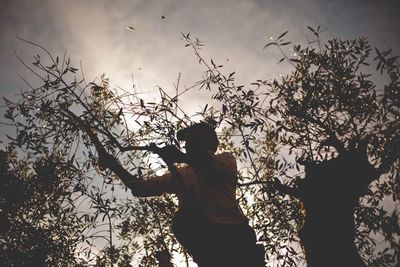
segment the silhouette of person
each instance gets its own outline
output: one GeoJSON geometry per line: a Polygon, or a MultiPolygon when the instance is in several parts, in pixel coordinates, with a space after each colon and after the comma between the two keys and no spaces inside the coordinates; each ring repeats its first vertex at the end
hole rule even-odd
{"type": "Polygon", "coordinates": [[[179,206],[172,223],[172,227],[175,237],[189,253],[200,267],[221,266],[265,266],[263,252],[256,243],[256,236],[254,230],[248,225],[248,220],[242,211],[236,199],[237,167],[235,157],[230,153],[215,154],[219,143],[215,130],[206,123],[197,123],[177,133],[178,140],[185,141],[186,155],[174,146],[162,147],[158,152],[162,159],[170,166],[174,163],[186,163],[187,165],[169,172],[164,175],[155,177],[145,180],[131,180],[125,184],[131,189],[133,195],[143,197],[160,195],[164,193],[174,193],[178,195],[179,206]]]}

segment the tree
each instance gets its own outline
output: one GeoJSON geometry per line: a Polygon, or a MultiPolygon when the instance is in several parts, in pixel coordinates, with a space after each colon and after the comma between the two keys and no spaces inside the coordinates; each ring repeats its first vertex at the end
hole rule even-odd
{"type": "MultiPolygon", "coordinates": [[[[322,30],[309,27],[316,38],[317,49],[310,44],[304,48],[299,45],[294,46],[292,57],[288,56],[283,49],[291,43],[284,40],[285,32],[264,47],[275,46],[284,54],[280,62],[287,60],[295,70],[281,79],[272,81],[258,80],[254,83],[257,89],[245,89],[234,84],[234,73],[224,75],[212,60],[209,66],[198,53],[201,43],[184,36],[200,59],[206,66],[208,75],[202,84],[207,88],[217,87],[213,97],[222,103],[222,119],[240,132],[244,149],[243,154],[250,161],[249,184],[262,184],[261,189],[271,198],[272,191],[293,197],[302,202],[303,218],[291,208],[286,212],[296,223],[308,266],[340,266],[344,258],[348,266],[363,266],[367,265],[390,266],[399,261],[399,224],[398,203],[400,194],[399,187],[400,124],[399,119],[399,69],[397,58],[390,51],[375,50],[376,71],[381,75],[376,83],[367,73],[372,49],[365,38],[344,41],[336,39],[331,40],[322,48],[319,36],[322,30]],[[265,139],[262,134],[266,126],[284,151],[288,150],[288,155],[295,154],[291,166],[289,155],[276,162],[276,179],[270,183],[271,162],[265,159],[265,139]],[[375,257],[373,251],[378,242],[370,235],[374,232],[381,232],[388,247],[375,257]],[[383,206],[383,198],[391,198],[397,207],[388,212],[383,206]],[[376,86],[385,80],[386,84],[381,89],[376,86]],[[305,168],[302,175],[299,163],[305,168]]],[[[273,217],[280,217],[280,213],[269,207],[273,217]]],[[[263,221],[261,227],[271,227],[270,223],[263,221]]],[[[282,208],[287,199],[283,198],[278,205],[282,208]]],[[[266,207],[267,196],[259,208],[266,207]]],[[[288,252],[294,256],[296,252],[287,247],[288,252]]],[[[286,224],[286,231],[294,226],[286,224]]],[[[293,205],[296,201],[289,201],[293,205]]]]}
{"type": "MultiPolygon", "coordinates": [[[[120,185],[119,180],[114,174],[98,166],[98,156],[95,151],[95,147],[88,133],[93,131],[103,149],[119,160],[126,169],[138,176],[148,176],[162,167],[157,158],[149,157],[149,151],[141,150],[142,146],[154,141],[157,145],[177,142],[173,132],[190,122],[189,117],[179,109],[177,98],[170,98],[160,87],[161,103],[146,103],[135,91],[122,93],[109,88],[109,80],[103,75],[98,81],[88,82],[77,74],[78,69],[72,67],[69,59],[54,57],[43,47],[30,43],[41,50],[32,66],[26,65],[36,76],[41,85],[23,92],[16,102],[5,99],[8,109],[4,116],[16,128],[16,134],[11,139],[10,145],[18,148],[20,152],[27,154],[31,160],[39,159],[45,155],[56,155],[71,168],[74,175],[68,176],[74,197],[70,204],[72,209],[80,214],[82,219],[88,224],[86,231],[82,234],[82,244],[87,249],[82,257],[91,263],[95,262],[98,266],[126,266],[139,250],[142,254],[141,266],[155,265],[156,260],[155,256],[158,251],[182,251],[175,240],[168,226],[174,212],[175,198],[170,196],[140,200],[129,197],[125,187],[120,185]]],[[[55,163],[57,167],[64,171],[64,165],[55,163]]]]}
{"type": "MultiPolygon", "coordinates": [[[[358,39],[342,41],[337,39],[329,40],[323,49],[302,48],[296,45],[294,51],[299,55],[291,61],[295,63],[295,71],[279,82],[275,81],[271,84],[272,97],[268,111],[280,118],[277,122],[277,131],[283,144],[289,145],[291,150],[295,150],[300,160],[305,167],[305,177],[294,182],[294,187],[285,191],[303,201],[306,212],[305,222],[299,234],[305,249],[308,266],[327,266],[326,260],[330,258],[330,265],[335,266],[340,265],[341,261],[335,254],[341,255],[350,266],[366,266],[361,257],[370,265],[389,266],[398,261],[399,217],[397,207],[389,214],[380,204],[385,196],[393,199],[393,203],[398,203],[400,194],[399,187],[400,126],[399,119],[399,68],[396,57],[391,54],[391,50],[385,51],[375,49],[378,72],[387,74],[387,84],[380,88],[370,79],[371,74],[365,74],[372,49],[365,38],[358,39]],[[393,254],[384,255],[384,261],[364,257],[371,252],[367,237],[372,231],[381,231],[393,254]],[[360,206],[360,198],[364,198],[362,202],[360,206]]],[[[310,29],[318,39],[319,30],[310,29]]],[[[275,45],[282,46],[278,41],[275,45]]]]}
{"type": "Polygon", "coordinates": [[[16,150],[11,147],[6,151],[0,150],[1,193],[0,198],[0,218],[2,226],[0,232],[0,260],[4,266],[87,266],[87,262],[80,259],[78,255],[85,252],[81,245],[85,238],[80,236],[88,226],[73,209],[74,205],[73,201],[74,197],[70,182],[70,175],[75,176],[79,174],[75,172],[60,158],[55,155],[47,157],[42,156],[35,161],[18,159],[16,150]]]}
{"type": "MultiPolygon", "coordinates": [[[[317,38],[318,50],[309,44],[304,48],[296,44],[292,57],[285,54],[283,48],[291,43],[284,40],[285,32],[265,46],[277,46],[283,53],[283,60],[292,63],[293,72],[278,80],[258,80],[247,87],[236,84],[235,73],[223,74],[223,66],[203,58],[199,52],[203,42],[186,34],[182,35],[187,47],[192,48],[199,61],[206,69],[204,79],[192,86],[211,91],[210,103],[199,112],[199,118],[216,122],[221,128],[221,150],[234,151],[240,162],[240,188],[238,195],[244,210],[257,230],[260,241],[264,243],[268,262],[276,262],[281,266],[295,266],[306,259],[308,266],[325,266],[342,264],[344,256],[350,266],[389,266],[399,261],[399,218],[397,206],[389,213],[382,200],[389,197],[398,205],[399,197],[399,73],[397,59],[388,51],[375,50],[378,73],[387,73],[387,85],[378,90],[367,70],[372,49],[365,38],[343,41],[335,39],[327,42],[323,49],[319,39],[320,29],[311,29],[317,38]],[[374,252],[378,242],[374,232],[384,237],[388,248],[378,254],[374,252]],[[298,245],[298,241],[303,245],[304,251],[298,245]]],[[[73,170],[68,179],[85,204],[83,208],[77,208],[86,222],[90,222],[90,230],[85,237],[89,240],[88,255],[95,257],[99,266],[126,266],[134,253],[142,252],[142,266],[156,265],[156,252],[184,252],[175,241],[168,227],[177,200],[171,195],[141,200],[121,197],[123,189],[118,183],[118,177],[98,167],[98,159],[90,133],[94,134],[103,149],[117,159],[130,173],[139,177],[147,177],[164,165],[142,147],[151,143],[180,145],[175,136],[176,131],[191,123],[190,117],[180,107],[179,97],[184,91],[171,97],[159,87],[160,102],[147,102],[135,91],[125,91],[110,89],[109,81],[105,76],[88,83],[67,58],[53,57],[45,48],[32,44],[42,49],[32,66],[26,65],[38,77],[41,84],[22,93],[18,101],[5,100],[8,107],[5,117],[18,130],[11,143],[29,153],[33,159],[55,154],[73,170]],[[94,253],[92,249],[98,239],[106,240],[100,253],[94,253]]]]}

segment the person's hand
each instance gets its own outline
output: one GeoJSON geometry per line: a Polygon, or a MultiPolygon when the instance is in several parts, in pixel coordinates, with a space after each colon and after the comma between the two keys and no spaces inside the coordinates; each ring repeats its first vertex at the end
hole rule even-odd
{"type": "Polygon", "coordinates": [[[164,162],[168,165],[172,163],[181,163],[186,162],[186,155],[175,147],[176,146],[171,145],[167,145],[167,146],[160,148],[157,149],[156,153],[162,158],[164,162]]]}

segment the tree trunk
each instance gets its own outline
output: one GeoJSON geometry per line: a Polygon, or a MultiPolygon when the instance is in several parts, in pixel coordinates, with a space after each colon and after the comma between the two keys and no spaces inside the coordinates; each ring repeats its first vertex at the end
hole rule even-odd
{"type": "Polygon", "coordinates": [[[359,203],[360,197],[364,195],[370,182],[379,177],[376,171],[370,164],[367,158],[366,151],[355,150],[349,151],[335,159],[318,163],[306,164],[306,176],[299,186],[299,194],[303,202],[306,212],[306,217],[305,222],[300,232],[301,241],[304,248],[308,267],[335,266],[341,266],[362,267],[366,266],[359,255],[355,242],[356,233],[355,229],[354,214],[355,208],[359,203]]]}

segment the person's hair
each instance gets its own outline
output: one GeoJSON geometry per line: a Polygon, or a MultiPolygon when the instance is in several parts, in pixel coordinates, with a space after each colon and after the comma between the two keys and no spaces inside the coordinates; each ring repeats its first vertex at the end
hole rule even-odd
{"type": "Polygon", "coordinates": [[[210,124],[203,122],[199,122],[201,123],[196,123],[190,126],[179,131],[178,130],[177,136],[178,140],[183,141],[185,141],[189,139],[194,139],[203,144],[210,150],[214,151],[214,152],[218,149],[219,141],[217,135],[213,127],[209,125],[210,124]]]}

